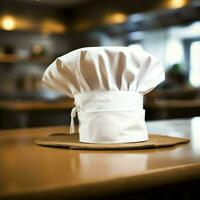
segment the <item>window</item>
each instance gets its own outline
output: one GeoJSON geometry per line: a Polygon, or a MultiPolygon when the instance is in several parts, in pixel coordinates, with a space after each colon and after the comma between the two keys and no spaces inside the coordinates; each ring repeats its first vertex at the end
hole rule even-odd
{"type": "Polygon", "coordinates": [[[200,41],[195,41],[191,43],[190,50],[190,73],[189,78],[190,82],[193,86],[198,87],[200,86],[200,41]]]}

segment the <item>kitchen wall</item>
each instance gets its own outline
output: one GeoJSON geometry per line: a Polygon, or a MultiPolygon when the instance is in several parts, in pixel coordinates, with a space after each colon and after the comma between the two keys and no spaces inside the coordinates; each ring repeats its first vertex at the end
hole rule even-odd
{"type": "Polygon", "coordinates": [[[166,81],[146,96],[144,106],[146,110],[146,120],[187,117],[190,117],[199,115],[199,109],[198,104],[194,103],[200,96],[199,88],[200,84],[200,65],[199,61],[200,43],[200,5],[198,1],[186,0],[158,0],[151,2],[148,0],[138,0],[134,1],[130,0],[104,0],[100,1],[94,0],[81,0],[69,5],[67,0],[58,1],[44,0],[46,1],[6,0],[0,0],[0,7],[0,116],[2,124],[0,122],[0,128],[11,128],[32,126],[65,125],[70,123],[70,111],[73,106],[72,100],[66,112],[66,95],[63,99],[58,92],[52,91],[44,87],[41,83],[41,79],[44,71],[51,62],[57,57],[77,48],[92,46],[129,46],[137,51],[138,48],[142,48],[161,60],[166,72],[166,81]],[[185,109],[185,104],[176,104],[177,100],[184,101],[188,107],[185,109]],[[37,109],[40,103],[47,105],[37,109]],[[179,109],[173,109],[172,105],[179,106],[179,109]],[[175,104],[170,102],[175,100],[175,104]],[[10,109],[10,104],[12,104],[12,109],[10,109]]]}

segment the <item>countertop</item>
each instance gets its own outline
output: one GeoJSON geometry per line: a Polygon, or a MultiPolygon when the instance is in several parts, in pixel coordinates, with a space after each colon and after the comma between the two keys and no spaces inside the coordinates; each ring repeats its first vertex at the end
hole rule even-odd
{"type": "Polygon", "coordinates": [[[155,188],[158,186],[163,186],[181,182],[186,182],[192,180],[200,179],[200,118],[197,117],[192,119],[156,121],[146,123],[150,133],[192,138],[190,143],[168,148],[163,148],[143,150],[100,151],[78,150],[71,150],[38,146],[34,144],[34,139],[52,133],[69,131],[69,127],[55,127],[33,128],[9,130],[0,131],[0,199],[31,199],[43,199],[47,198],[56,199],[68,198],[67,199],[83,198],[113,194],[117,194],[120,192],[131,192],[143,190],[147,188],[155,188]]]}

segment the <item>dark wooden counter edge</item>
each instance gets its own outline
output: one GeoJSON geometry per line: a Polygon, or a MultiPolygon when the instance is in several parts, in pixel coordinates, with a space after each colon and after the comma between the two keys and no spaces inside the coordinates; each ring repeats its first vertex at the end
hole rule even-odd
{"type": "Polygon", "coordinates": [[[184,183],[191,181],[200,180],[200,163],[192,163],[188,164],[170,167],[153,170],[149,170],[144,173],[136,174],[132,176],[126,177],[110,180],[93,183],[93,182],[85,184],[66,187],[54,188],[48,188],[39,190],[21,193],[0,194],[0,199],[4,200],[13,199],[21,199],[19,200],[28,199],[54,199],[58,200],[59,199],[86,199],[94,197],[105,197],[111,195],[118,195],[133,194],[137,192],[153,189],[157,187],[168,186],[175,184],[184,183]]]}
{"type": "Polygon", "coordinates": [[[171,100],[159,100],[158,102],[154,103],[155,102],[144,103],[144,107],[147,109],[153,109],[151,108],[157,109],[166,108],[170,109],[185,108],[192,108],[196,107],[199,108],[200,106],[200,101],[199,99],[189,100],[180,100],[175,99],[171,100]]]}
{"type": "Polygon", "coordinates": [[[0,101],[0,110],[13,111],[26,111],[43,110],[57,110],[62,109],[60,110],[67,109],[72,109],[74,106],[73,99],[67,99],[69,100],[47,101],[27,101],[29,100],[17,102],[15,101],[0,101]]]}

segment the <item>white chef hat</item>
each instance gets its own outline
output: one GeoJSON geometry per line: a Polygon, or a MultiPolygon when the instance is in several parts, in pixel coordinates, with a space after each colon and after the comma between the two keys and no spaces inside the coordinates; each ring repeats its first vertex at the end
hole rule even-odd
{"type": "Polygon", "coordinates": [[[43,80],[46,85],[52,88],[60,91],[71,97],[74,97],[74,102],[75,106],[72,110],[72,119],[70,133],[74,132],[73,119],[77,111],[79,122],[79,138],[80,142],[91,143],[120,143],[144,141],[148,140],[148,134],[145,122],[145,112],[143,108],[143,95],[150,91],[165,79],[164,70],[159,61],[151,55],[143,50],[139,50],[129,47],[91,47],[78,49],[56,59],[46,70],[43,76],[43,80]]]}

